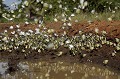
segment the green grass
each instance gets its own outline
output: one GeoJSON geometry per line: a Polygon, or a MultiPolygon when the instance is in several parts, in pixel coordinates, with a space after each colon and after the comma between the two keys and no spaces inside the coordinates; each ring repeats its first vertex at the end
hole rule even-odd
{"type": "Polygon", "coordinates": [[[98,20],[102,21],[100,20],[108,21],[108,17],[109,19],[110,17],[114,20],[120,20],[120,11],[115,12],[117,13],[108,12],[98,13],[94,14],[90,13],[85,13],[81,12],[81,13],[76,15],[76,16],[72,18],[73,22],[74,20],[83,21],[90,21],[88,20],[93,21],[98,20]]]}
{"type": "MultiPolygon", "coordinates": [[[[78,14],[74,14],[76,15],[73,17],[72,16],[72,21],[78,20],[79,21],[97,21],[95,20],[102,21],[108,21],[108,18],[112,18],[112,20],[116,20],[114,21],[119,20],[120,20],[120,11],[116,11],[116,13],[109,12],[97,13],[94,14],[85,12],[85,13],[82,12],[78,14]]],[[[54,17],[52,16],[46,16],[45,19],[45,21],[52,22],[54,21],[54,17]]],[[[60,18],[56,18],[58,19],[59,22],[60,20],[60,18]]]]}
{"type": "MultiPolygon", "coordinates": [[[[116,13],[112,13],[112,12],[95,13],[95,14],[92,14],[92,13],[87,13],[87,12],[83,13],[82,11],[81,13],[78,14],[75,14],[75,16],[74,17],[72,17],[72,21],[78,20],[78,21],[96,21],[96,20],[103,21],[104,20],[104,21],[108,21],[108,18],[110,18],[111,16],[112,20],[120,20],[120,11],[116,11],[116,13]]],[[[45,22],[54,22],[54,19],[55,18],[54,15],[50,16],[48,14],[47,16],[46,15],[44,19],[45,22]]],[[[25,22],[25,19],[23,18],[16,19],[13,21],[14,23],[24,23],[25,22]]],[[[4,23],[10,22],[3,18],[0,18],[0,22],[2,22],[3,23],[4,22],[4,23]]],[[[34,23],[34,20],[32,21],[31,20],[28,20],[29,22],[34,23]]],[[[60,21],[60,18],[57,18],[59,22],[60,21]]],[[[60,14],[59,14],[60,15],[60,14]]],[[[61,17],[61,16],[60,16],[61,17]]]]}

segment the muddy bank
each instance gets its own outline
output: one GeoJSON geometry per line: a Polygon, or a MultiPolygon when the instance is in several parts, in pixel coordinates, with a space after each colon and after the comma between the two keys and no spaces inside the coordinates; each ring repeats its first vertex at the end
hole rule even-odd
{"type": "MultiPolygon", "coordinates": [[[[91,51],[86,50],[78,51],[77,52],[74,56],[69,49],[61,46],[56,50],[46,50],[39,53],[36,51],[34,51],[30,49],[27,50],[31,50],[31,53],[25,52],[27,53],[20,52],[22,51],[16,50],[11,52],[5,51],[0,51],[0,59],[6,60],[8,61],[8,65],[9,67],[8,72],[12,72],[17,70],[18,69],[17,65],[20,61],[24,61],[27,60],[32,61],[39,60],[44,61],[44,60],[52,62],[56,61],[60,61],[61,60],[67,62],[74,62],[89,63],[93,63],[108,67],[119,71],[120,69],[120,51],[118,51],[114,48],[116,47],[110,46],[105,44],[101,47],[93,50],[91,51]],[[61,54],[58,52],[62,51],[63,52],[62,55],[58,55],[61,54]],[[118,53],[115,53],[116,52],[118,53]]],[[[68,36],[70,36],[70,37],[78,34],[79,30],[81,30],[85,32],[86,33],[90,32],[92,33],[96,33],[94,32],[95,28],[99,29],[99,33],[97,34],[101,35],[101,31],[106,31],[107,33],[107,39],[114,41],[113,39],[116,37],[120,38],[120,23],[119,21],[113,22],[106,22],[102,21],[100,22],[94,22],[90,23],[90,24],[86,22],[80,23],[73,23],[73,25],[71,29],[67,31],[66,31],[68,36]]],[[[59,34],[63,33],[65,30],[60,29],[62,24],[63,23],[59,22],[57,23],[48,23],[47,22],[46,27],[51,29],[55,29],[55,32],[59,34]]],[[[6,29],[9,33],[15,30],[15,24],[0,24],[1,27],[0,30],[2,32],[6,29]],[[14,25],[14,29],[9,29],[10,26],[14,25]]],[[[38,26],[36,25],[29,25],[21,24],[21,25],[20,29],[24,31],[32,29],[33,31],[38,26]]]]}
{"type": "Polygon", "coordinates": [[[17,51],[10,53],[6,51],[6,52],[4,51],[0,53],[0,59],[6,60],[8,61],[9,71],[10,72],[16,71],[18,69],[17,64],[21,61],[37,61],[37,60],[41,61],[45,61],[52,62],[61,61],[73,63],[77,62],[84,63],[92,63],[107,67],[111,69],[114,69],[118,71],[120,70],[120,52],[116,53],[116,55],[114,56],[112,56],[113,51],[114,53],[114,48],[112,47],[110,47],[106,45],[105,44],[102,48],[88,52],[89,51],[82,51],[78,53],[75,55],[74,55],[71,53],[70,53],[69,49],[61,47],[57,50],[53,50],[45,51],[41,53],[35,52],[37,51],[32,51],[32,53],[28,54],[27,53],[26,57],[24,53],[17,52],[17,51]],[[57,55],[59,51],[62,51],[63,53],[63,55],[59,56],[57,55]],[[108,60],[107,64],[104,63],[105,60],[108,60]]]}

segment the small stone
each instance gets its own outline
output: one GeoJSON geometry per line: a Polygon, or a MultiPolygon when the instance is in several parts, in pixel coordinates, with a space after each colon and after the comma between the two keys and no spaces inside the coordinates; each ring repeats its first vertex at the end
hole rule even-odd
{"type": "Polygon", "coordinates": [[[53,43],[49,43],[46,48],[48,49],[52,49],[54,46],[54,44],[53,43]]]}

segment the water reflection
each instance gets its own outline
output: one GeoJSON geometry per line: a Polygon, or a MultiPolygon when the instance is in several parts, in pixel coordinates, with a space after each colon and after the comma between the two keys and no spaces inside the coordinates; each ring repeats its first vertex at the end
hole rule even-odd
{"type": "Polygon", "coordinates": [[[2,66],[7,63],[0,62],[0,66],[1,77],[0,79],[120,79],[120,74],[116,72],[110,71],[109,69],[102,67],[94,65],[95,66],[88,64],[73,63],[59,62],[61,61],[57,62],[46,62],[42,61],[44,62],[21,62],[17,65],[19,68],[20,69],[13,74],[13,75],[6,73],[5,72],[7,68],[7,66],[2,66]]]}
{"type": "Polygon", "coordinates": [[[5,74],[6,71],[8,67],[7,65],[9,64],[6,62],[1,62],[0,65],[0,73],[1,75],[5,74]]]}

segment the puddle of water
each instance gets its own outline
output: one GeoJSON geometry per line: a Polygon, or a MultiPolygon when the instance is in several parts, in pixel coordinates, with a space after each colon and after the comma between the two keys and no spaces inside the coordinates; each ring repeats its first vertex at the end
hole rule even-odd
{"type": "Polygon", "coordinates": [[[120,79],[120,74],[116,72],[110,70],[104,67],[102,67],[94,65],[88,64],[73,63],[59,62],[61,61],[52,63],[51,62],[47,62],[43,61],[44,62],[20,62],[18,65],[18,66],[20,69],[20,70],[15,72],[15,73],[11,75],[7,73],[5,73],[5,72],[7,68],[7,66],[2,66],[8,64],[6,63],[1,62],[0,65],[0,72],[1,74],[0,79],[120,79]]]}
{"type": "Polygon", "coordinates": [[[0,62],[0,73],[1,75],[5,73],[5,72],[8,67],[7,65],[9,64],[6,62],[0,62]]]}

